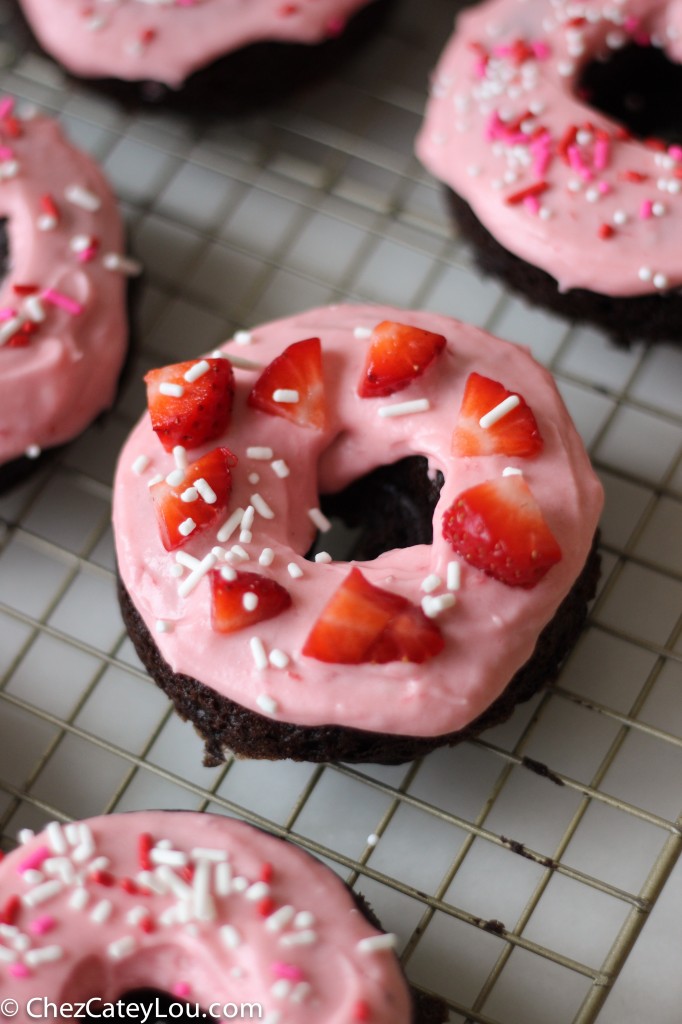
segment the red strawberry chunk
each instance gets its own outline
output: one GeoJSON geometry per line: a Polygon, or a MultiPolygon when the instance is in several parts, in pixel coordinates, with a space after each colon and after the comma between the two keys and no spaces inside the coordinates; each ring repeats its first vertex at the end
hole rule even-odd
{"type": "Polygon", "coordinates": [[[411,604],[406,598],[377,587],[370,583],[357,568],[353,568],[322,611],[303,647],[303,654],[324,662],[341,664],[380,663],[399,660],[421,663],[440,652],[444,644],[442,635],[437,625],[426,617],[420,608],[411,604]]]}
{"type": "Polygon", "coordinates": [[[462,492],[443,515],[443,535],[451,544],[455,552],[473,566],[509,586],[533,588],[550,568],[562,558],[561,549],[543,517],[541,510],[523,477],[518,474],[483,482],[462,492]]]}
{"type": "Polygon", "coordinates": [[[532,457],[541,451],[543,443],[534,415],[521,395],[507,390],[501,383],[472,372],[467,380],[457,425],[452,435],[452,453],[459,456],[498,455],[532,457]],[[507,412],[489,426],[481,426],[481,419],[513,396],[519,400],[518,405],[507,412]]]}
{"type": "Polygon", "coordinates": [[[376,326],[373,330],[363,372],[358,387],[358,393],[361,398],[384,397],[403,389],[424,373],[429,366],[446,345],[446,337],[419,328],[389,321],[384,321],[376,326]]]}
{"type": "Polygon", "coordinates": [[[214,569],[211,574],[212,610],[212,621],[213,629],[222,633],[231,633],[250,627],[259,622],[277,616],[291,605],[290,593],[276,581],[255,572],[238,572],[235,580],[224,579],[220,569],[214,569]]]}
{"type": "Polygon", "coordinates": [[[290,345],[267,366],[255,384],[248,398],[248,405],[268,414],[283,417],[302,427],[323,430],[326,422],[326,407],[322,366],[321,342],[319,338],[310,338],[290,345]]]}
{"type": "Polygon", "coordinates": [[[212,358],[179,363],[150,371],[144,378],[147,385],[147,399],[153,428],[167,452],[179,444],[190,450],[216,439],[226,431],[230,420],[234,390],[234,374],[228,359],[212,358]],[[197,369],[201,370],[207,363],[208,369],[193,380],[197,369]],[[183,389],[181,394],[163,394],[166,389],[172,391],[183,389]],[[190,377],[189,381],[184,377],[187,373],[190,377]]]}
{"type": "Polygon", "coordinates": [[[150,490],[164,547],[170,551],[180,547],[197,534],[215,523],[227,506],[232,487],[231,468],[236,465],[237,459],[227,447],[220,447],[213,450],[188,466],[183,483],[177,486],[171,486],[165,480],[153,485],[150,490]],[[182,494],[193,489],[197,480],[204,480],[215,496],[215,500],[208,501],[200,495],[190,502],[182,500],[182,494]],[[189,521],[195,525],[190,528],[189,521]]]}

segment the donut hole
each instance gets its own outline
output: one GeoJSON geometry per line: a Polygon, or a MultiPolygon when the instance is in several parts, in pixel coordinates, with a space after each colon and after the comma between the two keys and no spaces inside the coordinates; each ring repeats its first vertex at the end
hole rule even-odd
{"type": "Polygon", "coordinates": [[[320,496],[320,507],[332,523],[332,529],[319,535],[306,556],[311,561],[319,551],[328,551],[336,561],[369,561],[390,550],[421,544],[431,544],[433,539],[433,516],[444,480],[441,471],[430,472],[428,461],[424,456],[415,455],[406,457],[392,464],[379,467],[354,481],[339,493],[320,496]]]}
{"type": "Polygon", "coordinates": [[[676,99],[682,94],[682,66],[671,61],[661,48],[631,43],[621,49],[610,52],[606,59],[590,61],[584,68],[578,82],[578,94],[594,108],[621,123],[635,136],[641,138],[657,138],[670,143],[682,143],[682,108],[676,99]]]}

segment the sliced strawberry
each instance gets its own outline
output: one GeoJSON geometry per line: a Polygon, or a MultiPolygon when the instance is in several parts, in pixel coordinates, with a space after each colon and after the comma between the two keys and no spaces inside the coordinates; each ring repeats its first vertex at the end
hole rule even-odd
{"type": "Polygon", "coordinates": [[[440,652],[444,643],[440,630],[420,609],[401,596],[372,585],[357,568],[353,568],[322,611],[304,645],[303,654],[324,662],[343,664],[378,663],[401,660],[420,663],[440,652]]]}
{"type": "Polygon", "coordinates": [[[153,485],[150,490],[164,547],[170,551],[182,546],[190,539],[214,523],[226,508],[232,488],[231,468],[237,464],[237,459],[229,449],[222,447],[213,450],[187,467],[183,482],[177,486],[171,486],[165,480],[153,485]],[[208,494],[208,500],[200,494],[192,501],[183,501],[181,495],[195,487],[196,481],[203,481],[208,485],[209,491],[200,483],[199,488],[208,494]],[[188,533],[180,527],[190,519],[195,525],[188,533]]]}
{"type": "Polygon", "coordinates": [[[215,359],[195,360],[171,365],[148,372],[144,379],[147,385],[147,399],[153,428],[166,450],[171,451],[177,444],[192,449],[216,439],[226,431],[230,419],[234,390],[234,374],[228,359],[215,359]],[[178,396],[164,394],[160,385],[180,386],[182,394],[178,396]],[[200,364],[208,364],[208,370],[192,381],[194,368],[200,364]],[[190,382],[184,378],[188,372],[190,376],[190,382]]]}
{"type": "Polygon", "coordinates": [[[543,443],[534,415],[521,395],[507,390],[501,383],[472,372],[467,380],[457,425],[452,438],[452,453],[461,456],[471,456],[500,454],[510,456],[533,456],[541,451],[543,443]],[[518,404],[489,426],[481,426],[481,419],[512,396],[519,400],[518,404]]]}
{"type": "Polygon", "coordinates": [[[263,412],[283,417],[300,426],[320,430],[325,428],[326,412],[320,338],[310,338],[290,345],[267,366],[255,384],[248,398],[249,405],[263,412]],[[298,396],[294,401],[279,401],[274,396],[279,392],[284,392],[283,398],[298,396]]]}
{"type": "Polygon", "coordinates": [[[562,556],[558,543],[551,532],[533,495],[522,476],[512,475],[487,481],[462,492],[443,516],[443,535],[452,545],[454,551],[472,565],[509,586],[532,588],[562,556]]]}
{"type": "Polygon", "coordinates": [[[362,376],[358,386],[358,394],[364,398],[387,396],[408,386],[413,380],[422,375],[446,344],[445,337],[419,328],[389,321],[384,321],[377,325],[373,330],[362,376]]]}
{"type": "Polygon", "coordinates": [[[291,605],[291,598],[288,591],[277,582],[258,573],[250,572],[238,572],[236,580],[226,580],[219,569],[214,569],[211,575],[212,607],[212,621],[213,629],[222,633],[232,633],[252,626],[258,622],[277,616],[291,605]],[[256,598],[255,607],[250,607],[256,598]],[[245,600],[245,595],[253,595],[245,600]]]}

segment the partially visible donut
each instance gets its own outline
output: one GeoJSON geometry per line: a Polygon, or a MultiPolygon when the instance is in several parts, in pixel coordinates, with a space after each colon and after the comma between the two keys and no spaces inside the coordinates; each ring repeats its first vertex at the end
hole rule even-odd
{"type": "Polygon", "coordinates": [[[443,1019],[443,1007],[418,1017],[393,947],[395,936],[383,934],[367,919],[352,894],[331,871],[298,848],[243,823],[209,814],[154,811],[100,817],[63,826],[53,821],[42,834],[23,833],[21,845],[0,863],[0,990],[21,1003],[20,1021],[51,1016],[47,1004],[85,1005],[75,1016],[112,1017],[110,1006],[129,993],[147,989],[169,994],[176,1005],[170,1016],[178,1017],[179,1003],[190,1004],[189,1018],[240,1019],[242,1004],[256,1004],[242,1016],[269,1022],[308,1024],[371,1021],[377,1024],[432,1024],[443,1019]]]}
{"type": "Polygon", "coordinates": [[[0,294],[0,483],[14,474],[22,460],[36,458],[42,450],[59,446],[76,435],[113,402],[127,347],[127,320],[125,304],[125,276],[137,268],[124,257],[122,225],[111,190],[94,161],[68,143],[57,123],[45,117],[19,118],[9,97],[0,98],[0,215],[9,249],[0,294]]]}
{"type": "MultiPolygon", "coordinates": [[[[581,92],[582,74],[593,61],[601,61],[630,43],[663,47],[674,60],[681,54],[682,22],[678,5],[640,0],[588,3],[561,0],[548,6],[543,0],[489,0],[461,13],[434,73],[425,119],[416,146],[423,164],[455,193],[455,208],[466,236],[474,239],[481,266],[498,273],[533,299],[576,319],[591,319],[620,337],[677,337],[682,325],[682,258],[679,241],[682,219],[682,146],[657,139],[640,139],[590,105],[581,92]]],[[[599,80],[609,75],[607,63],[600,69],[599,80]]]]}
{"type": "MultiPolygon", "coordinates": [[[[583,619],[596,568],[591,553],[603,492],[551,377],[526,351],[442,315],[369,306],[323,308],[243,332],[214,356],[153,371],[147,376],[151,412],[135,428],[120,456],[114,488],[114,525],[123,609],[133,641],[151,674],[202,732],[211,758],[223,758],[230,749],[249,756],[397,760],[459,737],[499,699],[512,678],[536,655],[535,670],[515,695],[521,699],[554,674],[583,619]],[[329,525],[320,509],[320,494],[334,494],[381,466],[420,457],[427,496],[417,502],[420,533],[409,527],[398,548],[359,561],[305,560],[317,532],[329,525]]],[[[389,493],[384,521],[355,498],[359,521],[370,517],[391,548],[395,518],[405,521],[398,489],[389,493]]],[[[419,484],[406,483],[409,515],[419,484]]]]}

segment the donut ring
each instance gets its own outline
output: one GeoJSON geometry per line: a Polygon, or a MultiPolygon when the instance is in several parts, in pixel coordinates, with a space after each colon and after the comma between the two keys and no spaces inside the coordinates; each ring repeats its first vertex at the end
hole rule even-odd
{"type": "MultiPolygon", "coordinates": [[[[489,0],[459,14],[456,28],[435,70],[425,120],[417,142],[417,153],[426,167],[467,203],[480,223],[506,250],[554,278],[561,293],[574,288],[613,297],[663,296],[682,285],[682,260],[678,241],[682,224],[682,147],[655,140],[641,141],[581,100],[576,92],[583,67],[634,40],[644,45],[649,39],[660,40],[673,60],[679,59],[682,16],[674,4],[655,5],[645,0],[590,4],[561,1],[548,7],[542,0],[513,4],[503,0],[489,0]]],[[[647,334],[647,322],[636,324],[647,334]]]]}
{"type": "Polygon", "coordinates": [[[359,909],[353,895],[331,871],[298,848],[243,823],[210,814],[156,811],[114,815],[62,826],[53,821],[42,834],[23,833],[23,844],[6,857],[0,866],[0,984],[16,998],[31,1016],[43,1016],[44,999],[60,1005],[87,1003],[95,1016],[107,1015],[103,1007],[138,989],[155,989],[187,1003],[218,1020],[238,1016],[233,1010],[220,1013],[225,1004],[257,1003],[262,1005],[261,1019],[280,1023],[371,1019],[379,1024],[414,1024],[411,994],[392,949],[395,937],[379,932],[359,909]]]}
{"type": "MultiPolygon", "coordinates": [[[[145,415],[122,450],[114,486],[114,526],[121,583],[145,628],[141,632],[123,601],[132,638],[155,679],[172,694],[181,713],[199,724],[213,756],[221,756],[210,739],[222,698],[273,722],[313,728],[328,726],[396,737],[444,738],[470,724],[489,707],[532,654],[538,638],[578,579],[590,553],[602,501],[602,491],[550,375],[525,351],[444,316],[386,308],[349,306],[321,309],[260,327],[228,344],[222,351],[236,361],[236,382],[229,426],[186,458],[200,457],[178,481],[173,453],[165,451],[145,415]],[[326,662],[312,633],[324,607],[348,583],[351,567],[344,561],[310,562],[304,558],[320,525],[319,494],[334,493],[378,466],[414,455],[426,457],[431,472],[445,477],[433,516],[433,542],[391,551],[351,566],[368,584],[401,596],[411,618],[421,606],[431,627],[417,626],[429,650],[388,655],[373,648],[356,663],[334,650],[326,662]],[[558,543],[562,555],[535,587],[511,586],[457,559],[443,533],[445,516],[463,490],[501,476],[507,467],[520,469],[558,543]],[[511,391],[521,393],[533,411],[544,445],[539,455],[515,458],[500,454],[454,457],[450,449],[466,384],[472,374],[492,373],[511,391]],[[324,421],[317,430],[265,412],[253,402],[256,378],[278,384],[271,371],[292,345],[321,339],[324,421]],[[443,337],[445,346],[403,392],[382,397],[359,397],[358,386],[375,327],[384,320],[443,337]],[[264,620],[255,617],[272,599],[269,593],[254,603],[254,625],[224,633],[216,626],[215,579],[222,565],[229,576],[255,572],[273,581],[289,598],[264,620]],[[239,462],[230,461],[231,494],[224,508],[214,514],[197,496],[193,481],[206,475],[204,458],[215,459],[216,444],[227,445],[239,462]],[[190,533],[166,551],[153,506],[170,495],[169,475],[186,498],[174,500],[174,508],[190,533]],[[198,680],[210,694],[193,716],[191,687],[198,680]]],[[[296,742],[287,745],[285,756],[298,757],[296,742]]],[[[281,383],[296,381],[290,366],[281,383]]],[[[259,756],[278,756],[271,748],[259,756]]]]}
{"type": "Polygon", "coordinates": [[[122,226],[110,188],[94,161],[67,142],[57,122],[41,117],[23,120],[15,115],[11,99],[0,99],[0,218],[5,221],[9,247],[9,269],[0,287],[0,469],[9,471],[16,460],[27,454],[31,458],[74,437],[113,401],[127,346],[125,299],[125,272],[136,268],[122,256],[122,226]]]}

